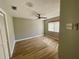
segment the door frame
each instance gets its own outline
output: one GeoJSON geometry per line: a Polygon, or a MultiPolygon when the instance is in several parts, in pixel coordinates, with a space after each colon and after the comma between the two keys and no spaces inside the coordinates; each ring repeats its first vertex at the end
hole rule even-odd
{"type": "MultiPolygon", "coordinates": [[[[9,48],[8,34],[7,34],[7,24],[6,24],[7,14],[4,11],[3,9],[0,8],[0,13],[3,14],[3,17],[4,17],[4,25],[5,25],[6,44],[7,43],[7,49],[9,50],[7,52],[8,55],[7,56],[5,55],[6,59],[8,58],[10,58],[10,48],[9,48]]],[[[3,48],[4,48],[4,44],[3,44],[3,48]]],[[[4,50],[5,50],[5,49],[4,50]]],[[[5,51],[4,51],[5,52],[5,51]]]]}

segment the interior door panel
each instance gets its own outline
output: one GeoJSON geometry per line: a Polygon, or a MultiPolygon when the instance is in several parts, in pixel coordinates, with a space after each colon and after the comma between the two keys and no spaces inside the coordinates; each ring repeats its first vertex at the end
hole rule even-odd
{"type": "Polygon", "coordinates": [[[5,59],[4,51],[3,44],[2,33],[1,35],[2,25],[1,20],[3,20],[3,17],[1,13],[0,15],[0,59],[5,59]]]}

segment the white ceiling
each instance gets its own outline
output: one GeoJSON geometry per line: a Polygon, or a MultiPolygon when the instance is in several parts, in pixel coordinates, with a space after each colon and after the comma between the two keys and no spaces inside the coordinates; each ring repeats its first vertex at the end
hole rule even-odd
{"type": "Polygon", "coordinates": [[[35,19],[36,18],[34,14],[34,10],[35,11],[39,13],[43,16],[47,16],[47,18],[50,18],[55,17],[60,15],[60,0],[7,0],[7,2],[10,8],[9,7],[10,14],[14,17],[19,17],[24,18],[35,19]],[[28,2],[32,3],[33,6],[32,7],[28,7],[27,4],[28,2]],[[17,8],[17,10],[13,10],[12,11],[11,6],[16,6],[17,8]]]}

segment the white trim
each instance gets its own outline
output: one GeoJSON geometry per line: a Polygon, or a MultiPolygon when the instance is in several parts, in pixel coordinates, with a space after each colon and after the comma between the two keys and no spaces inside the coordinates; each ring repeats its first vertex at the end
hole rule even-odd
{"type": "Polygon", "coordinates": [[[0,16],[4,16],[1,12],[0,15],[0,16]]]}
{"type": "MultiPolygon", "coordinates": [[[[7,41],[7,35],[6,37],[6,41],[5,39],[6,44],[5,42],[6,45],[3,46],[7,49],[4,49],[6,59],[9,59],[9,55],[8,44],[7,43],[9,43],[7,41]]],[[[0,12],[3,14],[4,14],[5,20],[4,18],[5,22],[7,18],[7,15],[2,8],[0,8],[0,12]]],[[[2,15],[2,16],[3,16],[4,15],[2,15]]]]}
{"type": "Polygon", "coordinates": [[[17,42],[30,39],[42,36],[45,34],[43,34],[35,36],[22,39],[19,39],[15,41],[17,42]]]}
{"type": "Polygon", "coordinates": [[[0,8],[0,10],[3,14],[7,15],[6,14],[2,8],[0,8]]]}
{"type": "Polygon", "coordinates": [[[13,55],[14,49],[16,42],[15,40],[12,48],[11,55],[10,57],[14,56],[13,55]]]}

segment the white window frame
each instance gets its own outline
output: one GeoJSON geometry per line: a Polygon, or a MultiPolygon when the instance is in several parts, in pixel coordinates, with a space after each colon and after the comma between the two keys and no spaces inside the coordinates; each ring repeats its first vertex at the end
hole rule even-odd
{"type": "Polygon", "coordinates": [[[49,22],[48,25],[48,31],[53,32],[59,32],[59,25],[60,27],[59,21],[54,21],[56,22],[49,22]],[[58,26],[58,30],[57,28],[58,26]],[[56,23],[57,23],[57,24],[56,25],[56,23]]]}

